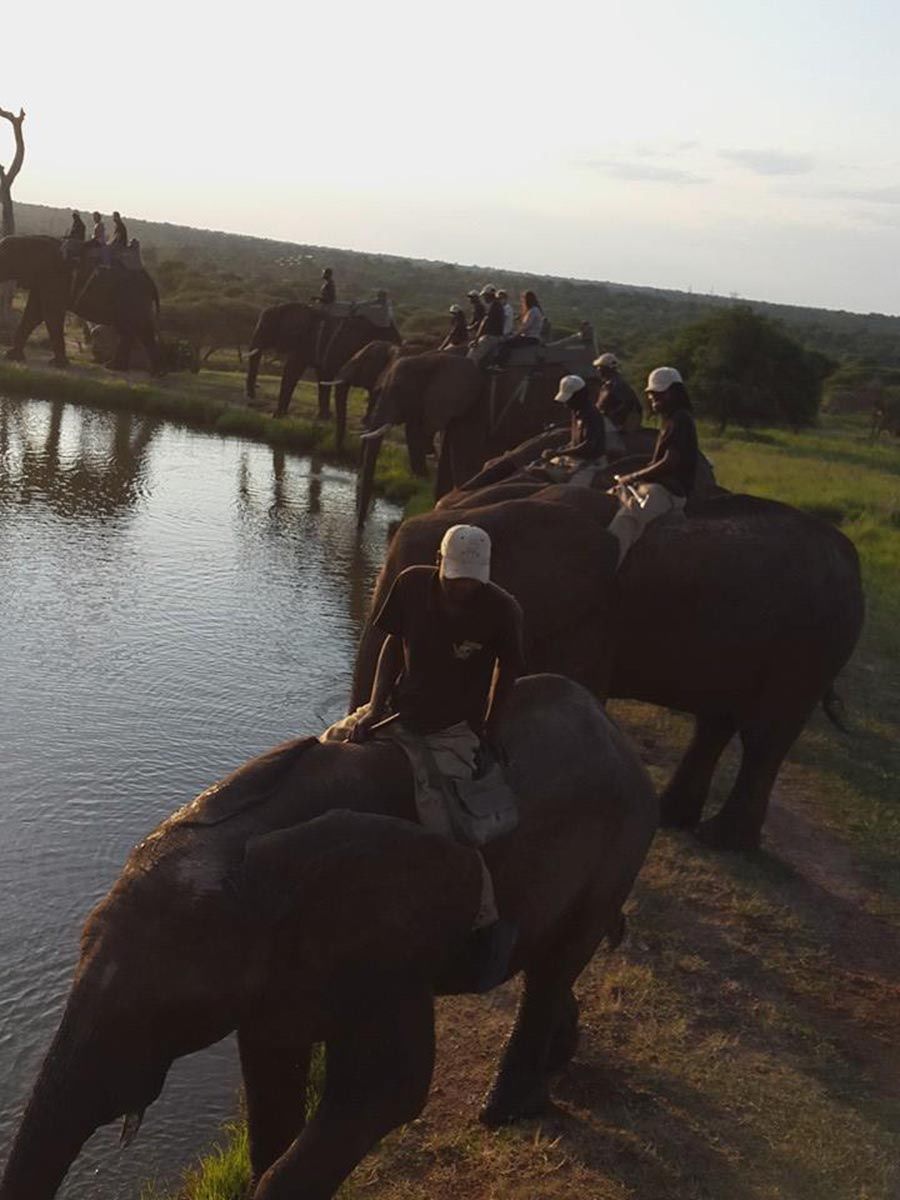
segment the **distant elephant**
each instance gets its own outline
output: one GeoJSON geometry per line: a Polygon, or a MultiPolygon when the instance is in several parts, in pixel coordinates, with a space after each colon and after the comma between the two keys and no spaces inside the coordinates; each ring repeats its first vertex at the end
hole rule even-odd
{"type": "MultiPolygon", "coordinates": [[[[372,611],[378,611],[399,571],[416,563],[433,563],[446,528],[461,521],[483,527],[492,538],[492,578],[519,599],[525,613],[526,651],[531,670],[556,670],[584,684],[600,698],[632,698],[694,714],[694,738],[662,797],[662,816],[666,825],[691,828],[699,824],[718,759],[736,733],[742,742],[742,765],[722,810],[700,827],[702,839],[718,847],[741,850],[758,847],[773,782],[786,754],[820,701],[832,718],[832,683],[853,652],[862,625],[864,606],[858,559],[852,543],[829,523],[776,502],[727,493],[696,505],[691,516],[653,522],[616,572],[618,544],[606,528],[618,504],[613,496],[589,489],[552,485],[524,499],[476,493],[472,506],[440,509],[404,522],[394,536],[373,597],[372,611]]],[[[368,699],[383,636],[370,620],[363,634],[355,670],[353,704],[368,699]]]]}
{"type": "MultiPolygon", "coordinates": [[[[332,383],[347,360],[368,343],[376,339],[395,344],[400,343],[400,334],[393,323],[383,323],[384,307],[373,304],[355,304],[340,302],[327,307],[313,303],[287,303],[266,308],[260,314],[250,342],[246,383],[246,396],[254,399],[260,361],[264,351],[275,351],[285,356],[275,416],[286,416],[297,383],[307,368],[315,368],[318,376],[318,418],[325,420],[330,418],[330,392],[332,383]]],[[[336,391],[336,445],[341,446],[345,437],[348,384],[338,383],[336,391]]]]}
{"type": "Polygon", "coordinates": [[[132,343],[137,340],[145,349],[152,370],[156,371],[159,358],[156,318],[159,310],[159,295],[153,280],[144,269],[135,270],[119,265],[98,268],[87,244],[75,259],[65,259],[60,239],[41,235],[13,236],[0,239],[0,281],[13,279],[29,292],[26,305],[6,357],[18,361],[24,361],[24,347],[31,333],[41,322],[45,323],[53,351],[53,364],[62,367],[68,366],[64,340],[64,323],[66,312],[71,311],[91,323],[112,325],[119,334],[120,342],[112,366],[127,370],[132,343]]]}
{"type": "MultiPolygon", "coordinates": [[[[434,1060],[433,996],[469,990],[473,980],[468,935],[481,898],[481,868],[476,853],[415,824],[411,770],[396,744],[379,740],[358,746],[300,738],[252,761],[169,818],[133,850],[119,880],[90,916],[84,932],[81,957],[65,1010],[12,1146],[0,1188],[0,1200],[51,1200],[85,1141],[98,1126],[125,1116],[124,1138],[133,1137],[145,1108],[157,1098],[173,1060],[238,1032],[256,1200],[329,1200],[352,1169],[389,1130],[416,1117],[427,1100],[434,1060]],[[304,1128],[305,1088],[311,1045],[326,1046],[325,1090],[314,1119],[304,1128]]],[[[524,971],[525,985],[516,1024],[482,1115],[489,1125],[532,1114],[547,1104],[550,1079],[576,1050],[579,1011],[571,988],[603,939],[616,945],[623,928],[622,908],[652,840],[658,811],[652,784],[627,741],[584,689],[564,678],[546,675],[519,680],[499,736],[520,801],[520,826],[485,848],[501,912],[518,926],[510,973],[524,971]]]]}
{"type": "Polygon", "coordinates": [[[561,376],[578,367],[587,376],[594,374],[588,351],[568,351],[571,361],[565,365],[555,361],[529,366],[511,366],[501,371],[483,371],[473,360],[446,352],[433,352],[394,361],[385,372],[371,419],[372,432],[365,442],[359,476],[357,503],[359,524],[364,522],[371,500],[376,464],[383,434],[391,425],[404,424],[411,469],[420,476],[426,475],[425,454],[435,434],[442,434],[435,491],[436,500],[477,473],[487,459],[504,451],[553,424],[569,421],[569,413],[553,402],[561,376]]]}

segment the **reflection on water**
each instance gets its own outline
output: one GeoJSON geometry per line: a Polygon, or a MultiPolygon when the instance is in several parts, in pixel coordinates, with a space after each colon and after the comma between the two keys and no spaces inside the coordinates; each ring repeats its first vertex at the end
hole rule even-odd
{"type": "MultiPolygon", "coordinates": [[[[167,813],[252,754],[336,716],[349,690],[352,655],[385,541],[388,509],[379,507],[362,540],[355,533],[352,477],[324,464],[255,445],[196,434],[129,414],[112,414],[38,401],[0,401],[0,750],[0,1146],[5,1147],[57,1019],[77,955],[77,938],[87,911],[111,884],[131,846],[167,813]]],[[[220,1121],[233,1113],[238,1076],[233,1045],[226,1043],[175,1065],[132,1150],[119,1154],[111,1128],[96,1134],[61,1194],[71,1198],[136,1196],[137,1182],[158,1173],[171,1177],[212,1137],[220,1121]]]]}

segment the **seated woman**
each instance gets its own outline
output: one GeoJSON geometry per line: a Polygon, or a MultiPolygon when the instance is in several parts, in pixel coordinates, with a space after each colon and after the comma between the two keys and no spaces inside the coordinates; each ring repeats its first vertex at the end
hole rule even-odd
{"type": "Polygon", "coordinates": [[[565,469],[565,477],[559,481],[579,486],[591,486],[597,470],[606,465],[605,421],[595,405],[591,390],[581,376],[567,375],[561,379],[554,400],[567,406],[572,415],[572,432],[569,444],[557,450],[545,450],[542,455],[543,462],[550,467],[560,467],[565,469]]]}
{"type": "Polygon", "coordinates": [[[518,332],[504,341],[498,355],[499,365],[505,365],[511,351],[518,347],[539,344],[541,340],[541,330],[544,319],[544,314],[535,292],[529,289],[522,294],[518,332]]]}
{"type": "Polygon", "coordinates": [[[648,466],[624,476],[617,476],[616,492],[622,506],[609,525],[609,530],[619,541],[619,567],[630,549],[653,520],[670,512],[683,510],[693,489],[699,452],[696,427],[692,415],[692,406],[680,373],[673,367],[659,367],[649,374],[646,392],[652,411],[661,415],[662,423],[652,458],[648,466]]]}

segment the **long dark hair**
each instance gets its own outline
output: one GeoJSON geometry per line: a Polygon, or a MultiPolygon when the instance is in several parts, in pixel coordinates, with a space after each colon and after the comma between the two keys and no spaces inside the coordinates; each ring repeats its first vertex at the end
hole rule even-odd
{"type": "Polygon", "coordinates": [[[693,409],[689,395],[683,382],[673,382],[666,392],[665,414],[668,415],[682,409],[692,413],[693,409]]]}
{"type": "Polygon", "coordinates": [[[542,309],[535,292],[531,290],[527,290],[523,293],[521,302],[523,313],[535,307],[542,309]]]}

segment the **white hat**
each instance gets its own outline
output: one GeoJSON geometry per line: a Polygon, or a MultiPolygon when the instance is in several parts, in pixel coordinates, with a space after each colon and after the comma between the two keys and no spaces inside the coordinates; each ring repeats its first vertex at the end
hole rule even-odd
{"type": "Polygon", "coordinates": [[[473,288],[466,292],[467,297],[472,298],[478,297],[478,290],[473,288]]]}
{"type": "Polygon", "coordinates": [[[450,304],[449,313],[458,313],[462,312],[461,307],[457,304],[450,304]]]}
{"type": "Polygon", "coordinates": [[[646,387],[647,391],[660,393],[666,391],[672,384],[683,382],[680,372],[672,367],[664,366],[652,370],[649,374],[646,387]]]}
{"type": "Polygon", "coordinates": [[[486,284],[481,288],[480,296],[484,297],[486,295],[492,294],[496,294],[496,289],[494,285],[490,284],[486,284]]]}
{"type": "Polygon", "coordinates": [[[592,362],[595,367],[601,367],[618,368],[620,362],[612,352],[605,352],[592,362]]]}
{"type": "Polygon", "coordinates": [[[566,403],[579,391],[586,386],[583,377],[576,375],[566,375],[560,380],[557,394],[553,397],[556,402],[566,403]]]}
{"type": "Polygon", "coordinates": [[[442,540],[440,548],[440,574],[448,579],[459,578],[472,578],[487,584],[490,576],[491,541],[489,535],[479,527],[468,525],[454,525],[447,530],[442,540]]]}

